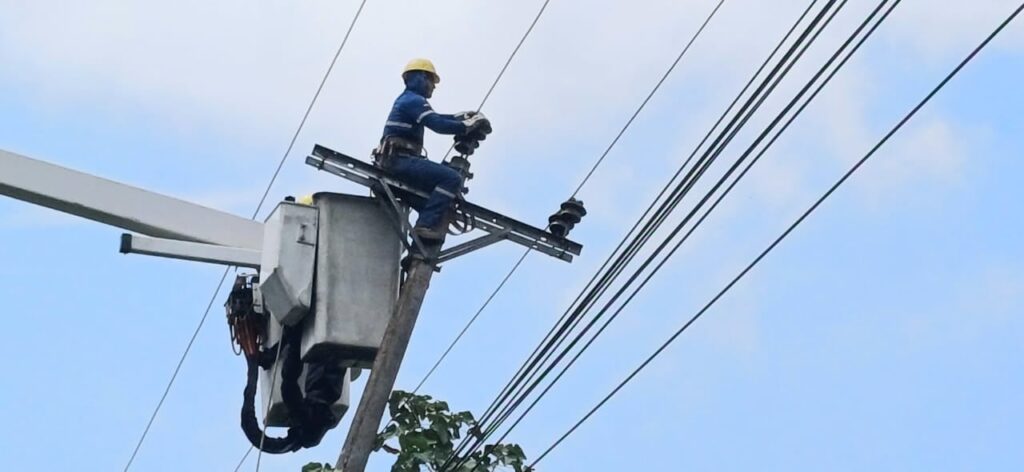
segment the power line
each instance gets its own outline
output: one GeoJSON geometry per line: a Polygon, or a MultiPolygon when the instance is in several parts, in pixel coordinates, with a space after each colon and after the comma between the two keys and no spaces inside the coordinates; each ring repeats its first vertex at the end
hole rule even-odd
{"type": "MultiPolygon", "coordinates": [[[[527,249],[471,318],[417,385],[412,393],[416,393],[435,371],[492,300],[516,271],[531,250],[527,249]]],[[[517,44],[494,80],[477,108],[478,113],[481,110],[500,81],[514,58],[532,31],[549,4],[550,0],[545,0],[526,31],[517,44]]],[[[442,159],[447,159],[454,148],[454,142],[442,159]]]]}
{"type": "MultiPolygon", "coordinates": [[[[699,150],[706,142],[736,104],[745,93],[806,16],[810,12],[817,0],[814,0],[797,20],[790,29],[749,80],[690,155],[652,202],[607,258],[583,290],[569,306],[574,306],[579,302],[585,292],[589,292],[601,273],[605,270],[640,225],[647,217],[656,204],[669,189],[699,150]]],[[[512,385],[514,380],[520,376],[530,363],[547,344],[552,336],[562,336],[564,328],[560,328],[572,309],[565,312],[527,359],[520,369],[503,389],[499,397],[504,394],[512,385]]],[[[494,407],[494,403],[487,411],[494,407]]],[[[572,329],[576,326],[572,326],[568,329],[572,329]]]]}
{"type": "Polygon", "coordinates": [[[357,21],[359,19],[367,0],[362,0],[349,26],[320,83],[286,149],[267,186],[252,217],[254,219],[264,204],[266,199],[273,184],[276,180],[308,118],[334,67],[341,53],[345,47],[357,21]]]}
{"type": "MultiPolygon", "coordinates": [[[[260,468],[264,442],[266,438],[267,425],[267,421],[273,402],[273,395],[276,385],[278,370],[280,366],[283,362],[279,362],[275,361],[273,369],[271,371],[271,379],[270,386],[267,393],[267,404],[263,418],[263,425],[259,447],[257,454],[256,472],[259,472],[260,468]]],[[[274,360],[281,360],[281,351],[285,343],[283,331],[281,337],[278,343],[278,347],[274,360]]],[[[246,456],[250,453],[247,450],[246,456]]]]}
{"type": "MultiPolygon", "coordinates": [[[[787,121],[757,155],[752,159],[738,176],[716,200],[713,204],[682,238],[677,242],[675,246],[655,267],[640,284],[560,372],[519,417],[516,421],[505,433],[499,441],[504,439],[534,407],[540,400],[561,378],[568,370],[633,299],[646,285],[668,260],[673,256],[676,251],[705,220],[724,198],[746,174],[753,165],[759,160],[796,118],[817,95],[853,54],[885,19],[893,10],[900,0],[897,0],[883,16],[874,25],[843,60],[817,88],[814,92],[787,121]]],[[[729,171],[699,204],[683,221],[659,249],[659,253],[671,239],[692,217],[714,192],[742,162],[742,159],[729,171]]],[[[614,301],[614,299],[607,304],[598,317],[608,309],[614,301]]],[[[868,20],[874,17],[884,3],[883,1],[868,20]]],[[[587,328],[589,328],[596,322],[596,318],[587,328]]],[[[856,36],[851,36],[847,44],[856,36]]],[[[649,260],[653,260],[655,254],[649,260]]]]}
{"type": "Polygon", "coordinates": [[[234,472],[238,472],[239,471],[251,452],[255,449],[251,444],[236,466],[234,470],[234,472]]]}
{"type": "MultiPolygon", "coordinates": [[[[322,80],[288,145],[262,195],[256,208],[249,219],[256,218],[291,151],[313,108],[331,72],[347,42],[356,22],[365,6],[366,0],[362,0],[354,17],[322,80]]],[[[160,399],[134,449],[124,469],[127,472],[135,459],[142,445],[174,382],[198,335],[202,328],[231,268],[227,267],[221,277],[207,307],[184,350],[160,399]]]]}
{"type": "Polygon", "coordinates": [[[481,110],[502,78],[511,63],[524,43],[531,33],[548,6],[551,0],[545,0],[526,31],[519,41],[506,61],[494,81],[489,88],[481,102],[477,108],[478,113],[481,110]]]}
{"type": "Polygon", "coordinates": [[[226,267],[216,288],[196,328],[193,332],[188,342],[184,351],[177,364],[167,385],[147,423],[127,463],[124,468],[124,471],[128,471],[139,451],[157,415],[165,401],[173,384],[177,377],[185,360],[199,333],[217,297],[231,267],[226,267]]]}
{"type": "MultiPolygon", "coordinates": [[[[542,356],[547,355],[550,359],[550,354],[560,343],[566,333],[575,327],[575,325],[587,309],[586,306],[594,302],[603,292],[607,288],[610,281],[620,273],[625,264],[633,255],[632,249],[638,247],[642,242],[643,233],[651,229],[650,223],[641,231],[641,235],[634,240],[612,265],[610,270],[598,281],[595,286],[592,282],[578,297],[574,305],[583,299],[583,303],[578,305],[575,311],[571,309],[566,311],[573,314],[568,321],[563,324],[544,348],[540,350],[540,355],[534,357],[533,361],[523,370],[537,372],[533,369],[537,368],[538,363],[543,364],[546,360],[541,360],[542,356]]],[[[760,86],[748,100],[746,104],[741,109],[739,113],[726,127],[721,133],[727,133],[731,129],[738,131],[738,121],[742,114],[754,111],[750,107],[758,96],[763,93],[765,85],[780,72],[780,68],[786,63],[792,55],[797,47],[804,41],[807,35],[820,19],[820,16],[815,22],[808,26],[808,29],[789,50],[778,65],[770,72],[769,76],[764,79],[765,83],[760,86]]],[[[524,374],[510,384],[512,389],[516,388],[517,384],[527,379],[526,374],[524,374]]],[[[694,175],[692,169],[680,185],[685,185],[693,179],[694,175]]],[[[721,137],[713,142],[713,147],[721,145],[724,146],[728,141],[723,142],[721,137]]],[[[608,267],[608,263],[614,259],[615,256],[613,252],[603,267],[608,267]]],[[[704,162],[711,152],[710,148],[702,158],[700,162],[704,162]]],[[[667,211],[665,202],[659,210],[659,212],[667,211]]],[[[511,393],[510,388],[505,395],[506,400],[511,393]]],[[[689,160],[680,169],[684,169],[689,160]]],[[[592,281],[598,277],[596,273],[592,281]]],[[[700,146],[693,152],[696,153],[700,146]]],[[[672,185],[670,180],[668,185],[672,185]]],[[[740,125],[745,122],[739,122],[740,125]]],[[[623,242],[628,239],[628,236],[623,242]]]]}
{"type": "MultiPolygon", "coordinates": [[[[501,395],[506,397],[511,393],[510,388],[515,388],[519,383],[523,381],[524,371],[529,371],[535,368],[538,362],[542,363],[547,361],[541,361],[541,357],[550,352],[551,349],[556,348],[567,331],[574,329],[578,321],[579,317],[583,312],[583,306],[593,302],[596,297],[600,296],[603,292],[600,287],[606,287],[609,282],[620,273],[625,263],[633,256],[630,252],[630,248],[638,247],[637,239],[630,243],[625,252],[621,253],[616,260],[616,255],[633,233],[668,188],[670,188],[672,183],[682,170],[684,170],[692,158],[706,141],[721,122],[722,118],[717,122],[712,128],[687,160],[683,164],[652,204],[624,238],[606,260],[584,289],[576,298],[560,319],[537,348],[520,370],[504,389],[501,395]],[[613,268],[604,273],[605,269],[609,267],[609,262],[613,268]],[[577,305],[582,299],[584,304],[577,305]],[[576,311],[571,308],[577,306],[576,311]],[[565,321],[568,316],[569,320],[565,321]],[[594,280],[598,280],[596,284],[594,280]]],[[[726,112],[727,113],[747,89],[751,83],[763,69],[767,63],[774,55],[778,51],[779,47],[777,47],[758,71],[736,99],[726,112]]],[[[736,125],[736,117],[727,126],[724,132],[736,125]]],[[[640,235],[651,229],[651,224],[650,222],[642,229],[640,235]]],[[[684,182],[690,179],[693,175],[691,171],[684,179],[684,182]]],[[[664,203],[658,212],[664,212],[667,204],[668,203],[664,203]]],[[[716,140],[712,146],[720,145],[720,141],[716,140]]],[[[755,96],[763,90],[759,88],[755,93],[755,96]]],[[[744,105],[741,113],[745,111],[748,105],[744,105]]],[[[495,404],[487,411],[491,412],[495,404]]],[[[789,36],[787,33],[787,37],[783,39],[783,43],[789,36]]],[[[771,73],[775,74],[777,69],[771,73]]],[[[748,100],[753,100],[753,96],[748,100]]],[[[487,413],[484,414],[486,419],[487,413]]],[[[551,358],[549,354],[547,358],[551,358]]]]}
{"type": "MultiPolygon", "coordinates": [[[[494,432],[497,426],[507,418],[511,414],[512,410],[518,406],[526,397],[543,379],[554,367],[564,356],[578,341],[586,332],[596,322],[596,318],[588,325],[584,332],[580,333],[577,337],[563,353],[556,359],[554,363],[549,366],[545,372],[528,388],[525,393],[520,393],[516,395],[518,395],[518,399],[514,401],[507,407],[504,409],[503,413],[499,414],[499,419],[495,421],[497,421],[497,423],[487,428],[488,433],[486,435],[494,432]]],[[[831,1],[830,4],[826,6],[826,8],[821,11],[818,15],[814,22],[813,22],[808,26],[808,30],[803,33],[798,41],[791,46],[789,51],[783,58],[783,62],[776,66],[770,75],[764,80],[771,80],[773,76],[778,72],[780,67],[785,64],[791,54],[792,55],[796,48],[798,48],[803,41],[807,36],[808,34],[816,25],[822,18],[828,10],[832,3],[831,1]]],[[[821,32],[827,24],[828,24],[838,11],[838,9],[832,12],[832,14],[829,18],[814,35],[806,44],[790,65],[784,70],[782,75],[779,75],[778,79],[775,79],[775,83],[771,87],[768,93],[770,93],[770,90],[774,89],[774,86],[781,80],[783,75],[785,75],[799,57],[799,56],[803,54],[803,51],[806,51],[807,47],[817,38],[817,34],[821,32]]],[[[608,306],[615,301],[632,282],[646,266],[650,263],[650,258],[638,271],[626,284],[626,286],[621,289],[616,295],[609,303],[606,307],[598,316],[599,317],[606,311],[608,306]]],[[[760,92],[760,91],[764,89],[764,83],[762,86],[758,88],[758,91],[756,91],[754,96],[752,96],[750,100],[753,100],[760,92]]],[[[757,103],[757,106],[759,106],[767,96],[765,93],[757,103]]],[[[476,447],[483,443],[484,438],[476,440],[477,444],[476,447]]],[[[748,103],[741,111],[741,115],[750,104],[750,102],[748,99],[748,103]]],[[[708,160],[707,163],[701,171],[702,172],[707,169],[707,165],[710,165],[710,160],[708,160]]],[[[738,132],[738,126],[733,132],[730,138],[735,135],[736,132],[738,132]]],[[[741,120],[741,125],[746,122],[750,115],[748,114],[746,118],[742,122],[741,120]]],[[[585,311],[590,309],[589,308],[585,308],[581,306],[578,310],[578,313],[580,309],[585,311]]],[[[608,286],[606,285],[600,289],[595,289],[602,291],[608,286]]],[[[716,155],[720,153],[722,149],[721,148],[713,155],[716,155]]],[[[734,118],[732,123],[730,123],[730,126],[736,122],[736,118],[734,118]]],[[[692,187],[693,179],[690,182],[692,187]]],[[[840,4],[840,8],[841,8],[843,4],[840,4]]],[[[536,361],[535,359],[534,365],[536,365],[536,361]]],[[[693,171],[691,169],[691,176],[693,171]]],[[[716,144],[717,142],[720,140],[716,140],[716,144]]],[[[737,118],[740,116],[738,114],[737,118]]],[[[755,147],[756,145],[758,143],[755,143],[755,147]]],[[[661,249],[659,247],[659,252],[661,249]]],[[[580,317],[576,319],[581,319],[580,317]]],[[[704,156],[707,157],[707,154],[704,156]]],[[[550,358],[550,355],[547,357],[550,358]]],[[[522,389],[519,391],[522,392],[522,389]]],[[[710,148],[709,150],[708,152],[710,152],[710,148]]],[[[506,398],[508,398],[507,396],[506,394],[506,398]]],[[[763,133],[762,136],[763,139],[763,133]]],[[[701,159],[704,160],[704,158],[701,159]]],[[[806,16],[806,11],[805,14],[806,16]]],[[[798,22],[799,24],[799,19],[798,22]]],[[[755,76],[756,78],[756,73],[755,76]]],[[[749,149],[748,152],[749,154],[749,149]]],[[[546,358],[545,361],[546,363],[546,358]]],[[[532,404],[531,407],[532,409],[532,404]]],[[[495,410],[490,410],[493,411],[495,410]]]]}
{"type": "MultiPolygon", "coordinates": [[[[477,109],[478,112],[484,105],[502,78],[510,64],[518,52],[544,12],[551,0],[545,0],[526,31],[508,58],[497,76],[489,88],[477,109]]],[[[501,288],[525,257],[526,253],[520,260],[504,280],[492,294],[466,327],[449,347],[416,388],[417,391],[443,360],[465,332],[469,326],[483,310],[494,296],[501,288]]],[[[343,40],[342,44],[331,63],[327,73],[329,75],[340,52],[348,38],[353,26],[367,0],[363,0],[350,27],[343,40]]],[[[297,131],[290,144],[282,160],[274,174],[273,179],[277,176],[283,163],[290,151],[298,135],[297,131]]],[[[236,472],[241,468],[253,448],[250,447],[239,462],[235,469],[236,472]]],[[[312,107],[312,103],[303,118],[302,122],[298,128],[301,129],[312,107]]],[[[326,75],[313,99],[315,101],[326,80],[326,75]]],[[[259,456],[258,454],[257,465],[257,470],[259,470],[259,456]]],[[[447,151],[450,153],[454,146],[447,151]]],[[[264,204],[261,198],[260,205],[264,204]]],[[[266,191],[263,198],[266,199],[266,191]]]]}
{"type": "Polygon", "coordinates": [[[494,290],[490,294],[481,306],[453,340],[431,368],[421,380],[413,391],[413,394],[417,393],[422,386],[426,382],[448,355],[480,315],[506,283],[516,271],[531,251],[529,247],[517,261],[494,290]]]}
{"type": "MultiPolygon", "coordinates": [[[[480,315],[506,283],[517,270],[531,250],[526,250],[487,298],[445,350],[417,385],[412,393],[416,393],[436,370],[480,315]]],[[[504,75],[506,71],[522,46],[531,33],[548,6],[551,0],[545,0],[526,31],[509,56],[478,106],[477,111],[481,110],[504,75]]],[[[443,157],[442,160],[447,159],[454,148],[454,142],[443,157]]]]}
{"type": "MultiPolygon", "coordinates": [[[[360,16],[367,1],[362,0],[326,72],[314,95],[275,172],[271,178],[271,182],[261,199],[260,205],[261,207],[273,183],[290,153],[311,111],[352,32],[356,23],[360,16]]],[[[256,472],[260,471],[263,443],[266,437],[267,426],[266,422],[273,400],[273,394],[277,378],[277,371],[278,363],[275,364],[272,374],[270,387],[267,393],[268,398],[266,410],[263,419],[263,424],[259,449],[257,455],[256,472]]],[[[238,467],[242,465],[253,448],[249,448],[240,461],[238,467]]],[[[277,357],[280,358],[280,351],[284,341],[279,343],[277,357]]]]}
{"type": "MultiPolygon", "coordinates": [[[[357,21],[362,12],[367,0],[362,0],[347,29],[342,41],[332,59],[330,64],[298,126],[267,187],[253,216],[260,210],[272,186],[289,155],[314,106],[342,51],[345,47],[357,21]]],[[[263,419],[264,425],[261,435],[260,448],[257,454],[256,472],[260,470],[263,442],[266,436],[266,418],[273,400],[273,391],[276,380],[276,362],[271,383],[270,391],[268,395],[268,405],[263,419]]],[[[236,467],[236,471],[241,467],[252,450],[251,446],[246,452],[236,467]]],[[[280,354],[280,345],[277,353],[280,354]]]]}
{"type": "Polygon", "coordinates": [[[584,416],[537,458],[529,467],[533,467],[561,443],[617,393],[658,356],[688,328],[709,309],[777,246],[844,183],[923,107],[954,77],[1012,21],[1024,10],[1024,4],[1021,4],[931,91],[876,144],[796,220],[701,309],[670,337],[650,356],[584,416]]]}
{"type": "MultiPolygon", "coordinates": [[[[724,0],[720,0],[713,10],[707,17],[697,31],[690,39],[655,85],[593,165],[573,193],[571,198],[576,196],[620,139],[633,123],[635,119],[666,80],[683,58],[695,41],[701,34],[724,3],[724,0]]],[[[491,293],[480,308],[475,313],[416,387],[414,394],[421,387],[443,361],[488,305],[505,284],[517,270],[532,249],[527,248],[498,285],[491,293]]]]}
{"type": "MultiPolygon", "coordinates": [[[[417,385],[412,393],[416,393],[435,371],[492,300],[516,271],[531,250],[527,249],[471,318],[417,385]]],[[[478,112],[482,109],[527,38],[531,33],[548,6],[551,0],[545,0],[526,31],[517,44],[494,80],[477,108],[478,112]]],[[[442,159],[447,159],[454,147],[454,142],[442,159]]]]}
{"type": "MultiPolygon", "coordinates": [[[[476,110],[478,112],[481,110],[504,75],[513,60],[531,33],[548,6],[551,0],[544,0],[540,8],[527,29],[503,65],[495,79],[492,83],[476,110]]],[[[446,160],[454,149],[454,141],[441,160],[446,160]]]]}
{"type": "Polygon", "coordinates": [[[622,136],[679,63],[694,42],[701,34],[712,19],[724,3],[724,0],[720,0],[698,29],[659,80],[608,146],[594,164],[577,187],[572,193],[571,198],[575,197],[590,178],[622,136]]]}

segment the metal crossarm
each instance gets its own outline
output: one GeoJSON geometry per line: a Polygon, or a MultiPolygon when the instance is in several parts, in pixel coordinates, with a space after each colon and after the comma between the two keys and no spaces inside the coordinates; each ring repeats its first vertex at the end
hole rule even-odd
{"type": "Polygon", "coordinates": [[[488,234],[471,240],[441,251],[436,262],[442,263],[459,256],[501,241],[507,239],[510,230],[505,229],[498,232],[488,234]]]}
{"type": "MultiPolygon", "coordinates": [[[[449,254],[441,253],[446,260],[474,249],[488,245],[501,239],[507,239],[521,245],[570,263],[574,255],[580,255],[582,245],[565,238],[554,235],[544,230],[471,203],[463,201],[455,210],[460,216],[474,220],[475,228],[491,234],[450,249],[449,254]]],[[[311,155],[306,158],[307,164],[372,189],[382,183],[401,198],[405,195],[428,199],[428,193],[392,177],[381,169],[365,162],[316,144],[311,155]]]]}

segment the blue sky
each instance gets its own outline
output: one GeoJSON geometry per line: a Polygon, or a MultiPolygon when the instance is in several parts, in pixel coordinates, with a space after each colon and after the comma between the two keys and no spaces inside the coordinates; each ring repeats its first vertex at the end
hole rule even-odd
{"type": "MultiPolygon", "coordinates": [[[[1024,468],[1022,395],[1024,283],[1021,171],[1024,27],[1017,22],[785,243],[584,427],[540,464],[542,470],[1014,470],[1024,468]]],[[[190,1],[145,6],[111,0],[90,3],[0,1],[0,148],[249,216],[358,4],[354,2],[251,3],[190,1]]],[[[22,471],[36,465],[101,471],[122,469],[215,286],[222,268],[117,253],[118,230],[2,198],[0,212],[0,296],[6,301],[7,336],[0,349],[9,366],[0,395],[2,469],[22,471]]],[[[583,359],[512,436],[529,454],[538,454],[606,393],[779,233],[1013,8],[1013,1],[929,2],[908,0],[583,359]]],[[[497,128],[476,157],[470,199],[538,224],[567,196],[714,4],[708,1],[592,2],[554,0],[484,110],[497,128]]],[[[585,245],[584,255],[571,265],[532,255],[423,390],[476,413],[486,406],[804,6],[803,2],[727,1],[720,15],[580,194],[591,212],[573,236],[585,245]]],[[[396,72],[410,56],[430,56],[442,70],[434,108],[455,111],[475,107],[541,2],[489,5],[468,1],[371,0],[270,197],[321,190],[358,191],[301,163],[315,142],[361,156],[373,146],[391,101],[401,88],[396,72]]],[[[230,352],[220,295],[132,470],[232,470],[248,445],[237,426],[245,364],[230,352]]],[[[521,253],[508,243],[457,260],[435,279],[399,379],[398,388],[412,388],[521,253]]],[[[769,107],[780,104],[873,5],[854,0],[769,107]]],[[[308,460],[334,461],[347,428],[345,422],[312,451],[262,458],[262,470],[295,471],[308,460]]],[[[440,137],[427,142],[438,155],[448,146],[440,137]]],[[[370,470],[387,470],[387,458],[376,458],[370,470]]]]}

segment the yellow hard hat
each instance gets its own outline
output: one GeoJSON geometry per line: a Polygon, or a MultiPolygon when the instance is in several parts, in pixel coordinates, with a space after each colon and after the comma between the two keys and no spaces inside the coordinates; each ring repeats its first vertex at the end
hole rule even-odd
{"type": "Polygon", "coordinates": [[[403,71],[402,74],[412,71],[423,71],[428,72],[433,75],[435,83],[440,83],[440,78],[435,69],[433,63],[429,60],[421,58],[416,58],[408,62],[403,71]]]}
{"type": "Polygon", "coordinates": [[[307,205],[313,205],[313,196],[314,195],[310,194],[308,195],[304,195],[299,198],[296,202],[300,204],[307,205]]]}

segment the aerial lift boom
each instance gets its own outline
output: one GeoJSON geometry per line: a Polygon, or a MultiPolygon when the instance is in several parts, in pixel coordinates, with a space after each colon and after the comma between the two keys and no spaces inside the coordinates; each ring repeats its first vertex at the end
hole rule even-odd
{"type": "MultiPolygon", "coordinates": [[[[549,219],[549,228],[541,229],[458,198],[452,212],[460,224],[460,234],[481,230],[484,234],[447,248],[428,248],[415,238],[409,243],[408,204],[427,198],[427,193],[396,179],[378,167],[318,145],[306,161],[311,166],[368,187],[373,197],[318,192],[307,205],[286,198],[261,222],[13,153],[0,149],[0,194],[127,230],[121,238],[119,251],[254,269],[259,273],[238,275],[226,305],[233,337],[249,362],[249,381],[245,392],[242,425],[251,443],[269,452],[286,452],[313,445],[348,411],[350,383],[358,367],[372,370],[339,465],[347,472],[362,472],[432,274],[441,264],[504,239],[569,263],[583,248],[565,236],[585,212],[580,201],[571,200],[549,219]],[[286,438],[268,438],[257,426],[252,403],[258,371],[266,410],[265,425],[290,427],[286,438]],[[402,247],[407,251],[404,281],[399,270],[402,247]]],[[[459,155],[448,164],[470,179],[467,155],[459,155]]]]}

